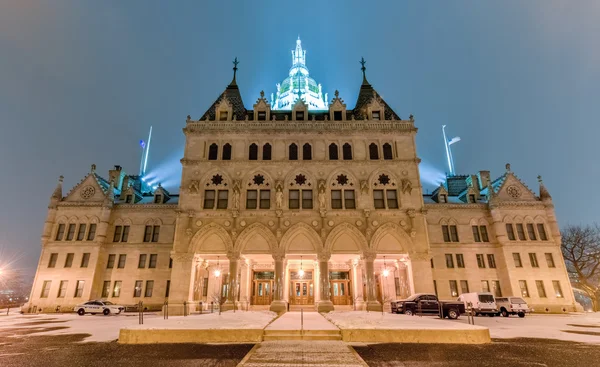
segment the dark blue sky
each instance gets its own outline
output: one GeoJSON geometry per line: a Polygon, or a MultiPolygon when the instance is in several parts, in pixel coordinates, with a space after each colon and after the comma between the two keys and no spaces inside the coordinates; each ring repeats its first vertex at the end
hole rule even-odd
{"type": "Polygon", "coordinates": [[[311,74],[331,97],[337,88],[350,109],[354,105],[361,80],[359,58],[367,59],[367,78],[400,116],[416,115],[418,152],[426,169],[446,171],[441,125],[447,123],[450,134],[463,138],[454,148],[457,172],[466,173],[489,169],[495,178],[503,172],[506,161],[529,186],[537,191],[536,175],[541,174],[554,199],[560,224],[597,222],[600,199],[593,188],[600,180],[598,157],[600,74],[600,1],[411,1],[187,1],[167,2],[152,1],[8,0],[0,2],[0,162],[2,202],[0,206],[0,256],[19,257],[18,266],[32,273],[37,265],[40,246],[39,240],[49,198],[60,174],[65,176],[65,193],[87,173],[92,162],[103,176],[115,163],[132,173],[139,168],[139,140],[145,136],[150,125],[155,126],[149,167],[167,167],[177,187],[186,114],[198,119],[231,80],[231,59],[240,58],[238,81],[246,106],[250,109],[263,89],[268,96],[286,75],[290,65],[290,52],[298,35],[302,38],[311,74]]]}

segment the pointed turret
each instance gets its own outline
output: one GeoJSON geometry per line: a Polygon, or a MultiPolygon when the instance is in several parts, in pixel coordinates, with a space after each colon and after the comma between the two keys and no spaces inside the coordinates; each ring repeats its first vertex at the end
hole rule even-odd
{"type": "Polygon", "coordinates": [[[106,194],[105,193],[104,206],[107,207],[111,208],[114,204],[115,195],[114,191],[115,183],[114,179],[111,179],[109,186],[108,186],[106,194]]]}
{"type": "Polygon", "coordinates": [[[239,63],[236,56],[233,62],[234,65],[233,70],[234,71],[232,80],[225,90],[204,114],[202,120],[239,121],[244,121],[247,116],[247,111],[245,107],[236,81],[237,67],[239,63]]]}
{"type": "Polygon", "coordinates": [[[50,201],[49,208],[55,208],[57,204],[61,201],[63,197],[62,192],[62,185],[64,178],[65,177],[61,175],[59,178],[58,183],[51,197],[50,201]]]}
{"type": "Polygon", "coordinates": [[[538,175],[539,189],[539,196],[542,201],[550,201],[553,199],[552,198],[547,189],[543,183],[541,175],[538,175]]]}
{"type": "Polygon", "coordinates": [[[362,57],[360,62],[363,79],[353,112],[354,119],[359,120],[368,120],[372,119],[381,120],[402,120],[380,96],[367,80],[366,75],[366,66],[365,68],[366,61],[362,57]],[[374,117],[373,112],[378,112],[374,117]]]}

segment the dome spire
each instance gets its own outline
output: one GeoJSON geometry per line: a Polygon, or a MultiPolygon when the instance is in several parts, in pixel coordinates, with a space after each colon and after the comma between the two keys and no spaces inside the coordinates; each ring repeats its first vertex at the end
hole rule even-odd
{"type": "Polygon", "coordinates": [[[360,64],[362,65],[361,68],[363,75],[363,85],[369,85],[369,84],[366,78],[366,68],[365,66],[366,62],[364,59],[364,57],[361,57],[361,59],[360,64]]]}
{"type": "Polygon", "coordinates": [[[233,70],[234,72],[232,82],[231,81],[230,85],[236,85],[236,74],[238,69],[237,66],[239,64],[239,60],[238,62],[237,58],[236,56],[233,62],[234,65],[233,70]]]}

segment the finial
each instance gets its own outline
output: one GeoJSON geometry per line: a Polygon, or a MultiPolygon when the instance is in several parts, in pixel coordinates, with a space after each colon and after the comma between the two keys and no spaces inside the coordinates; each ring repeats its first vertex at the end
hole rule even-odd
{"type": "Polygon", "coordinates": [[[239,64],[239,60],[238,62],[237,58],[236,56],[233,62],[234,66],[233,68],[234,74],[233,79],[231,84],[236,84],[236,73],[238,69],[237,66],[239,64]]]}
{"type": "Polygon", "coordinates": [[[187,121],[190,121],[191,119],[191,115],[187,115],[187,121]]]}
{"type": "Polygon", "coordinates": [[[260,95],[261,99],[265,98],[264,97],[264,93],[265,95],[264,90],[261,90],[260,95]]]}
{"type": "Polygon", "coordinates": [[[337,99],[339,96],[339,91],[337,90],[335,90],[334,94],[337,99]]]}
{"type": "Polygon", "coordinates": [[[64,179],[64,177],[65,176],[61,175],[59,177],[59,183],[62,183],[64,179]]]}
{"type": "Polygon", "coordinates": [[[414,117],[411,113],[409,116],[409,120],[412,122],[414,122],[414,117]]]}
{"type": "Polygon", "coordinates": [[[537,177],[539,183],[542,184],[543,183],[542,178],[541,174],[540,176],[539,174],[537,177]]]}
{"type": "Polygon", "coordinates": [[[511,168],[510,162],[509,164],[508,162],[505,166],[507,172],[510,172],[511,168]]]}
{"type": "Polygon", "coordinates": [[[363,84],[368,84],[368,83],[366,79],[366,66],[365,68],[366,60],[365,62],[364,57],[361,57],[361,59],[360,64],[362,65],[361,68],[363,75],[363,84]]]}
{"type": "Polygon", "coordinates": [[[158,184],[159,189],[160,188],[162,187],[162,186],[160,182],[158,184]]]}
{"type": "Polygon", "coordinates": [[[96,168],[96,164],[92,164],[91,167],[91,173],[95,173],[96,168]]]}

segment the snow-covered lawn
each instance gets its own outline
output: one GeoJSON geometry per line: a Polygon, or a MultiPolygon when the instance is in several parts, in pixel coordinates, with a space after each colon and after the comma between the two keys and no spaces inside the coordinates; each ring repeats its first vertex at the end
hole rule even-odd
{"type": "MultiPolygon", "coordinates": [[[[475,317],[475,324],[488,327],[492,338],[546,338],[589,343],[600,344],[600,312],[598,313],[547,315],[536,314],[528,315],[524,318],[513,316],[507,318],[501,317],[475,317]],[[582,332],[591,334],[577,334],[582,332]]],[[[464,315],[459,320],[453,321],[449,323],[458,323],[467,324],[467,319],[464,315]]]]}
{"type": "Polygon", "coordinates": [[[25,328],[29,329],[27,335],[52,335],[75,334],[90,334],[91,336],[85,338],[85,342],[113,341],[118,339],[120,329],[125,328],[184,329],[249,329],[264,328],[277,314],[268,311],[246,312],[235,312],[229,311],[222,313],[219,317],[218,313],[186,316],[171,316],[168,320],[164,320],[162,315],[149,313],[144,315],[144,325],[138,325],[138,313],[105,316],[101,315],[91,315],[79,316],[75,314],[53,314],[0,316],[0,331],[7,329],[17,328],[21,329],[25,328]],[[58,327],[62,329],[45,331],[45,329],[58,327]]]}
{"type": "Polygon", "coordinates": [[[228,311],[221,314],[213,313],[199,315],[183,316],[170,316],[168,320],[164,320],[162,317],[145,320],[143,325],[137,324],[125,327],[128,329],[263,329],[278,315],[270,311],[245,311],[239,312],[228,311]]]}
{"type": "Polygon", "coordinates": [[[448,322],[448,319],[443,320],[438,318],[430,317],[410,316],[387,313],[359,311],[334,311],[324,315],[324,317],[333,323],[341,329],[439,329],[481,329],[481,326],[472,326],[467,324],[448,322]]]}

